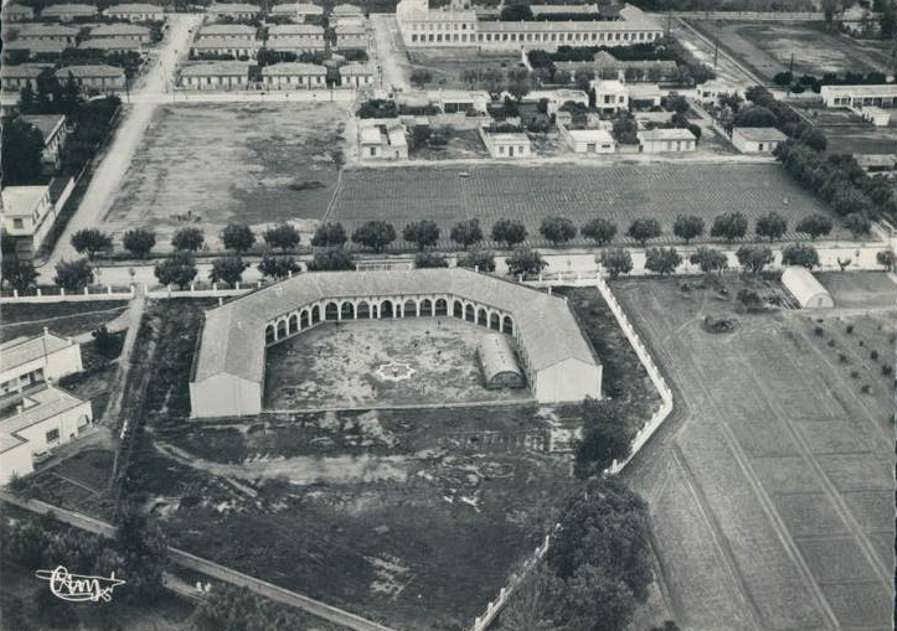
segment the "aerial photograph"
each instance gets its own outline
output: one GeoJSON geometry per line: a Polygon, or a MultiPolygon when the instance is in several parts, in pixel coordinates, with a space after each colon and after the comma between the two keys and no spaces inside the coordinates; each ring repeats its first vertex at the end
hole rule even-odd
{"type": "Polygon", "coordinates": [[[894,631],[897,521],[897,0],[0,0],[0,631],[894,631]]]}

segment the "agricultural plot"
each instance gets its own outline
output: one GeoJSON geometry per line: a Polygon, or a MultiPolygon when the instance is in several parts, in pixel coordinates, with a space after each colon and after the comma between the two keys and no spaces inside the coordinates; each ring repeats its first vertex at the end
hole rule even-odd
{"type": "Polygon", "coordinates": [[[793,72],[798,76],[805,73],[820,76],[828,72],[843,73],[847,71],[867,73],[872,71],[887,72],[889,55],[887,42],[857,40],[844,36],[827,32],[822,24],[719,21],[691,20],[691,24],[730,53],[758,75],[770,81],[777,74],[788,70],[793,58],[793,72]]]}
{"type": "Polygon", "coordinates": [[[304,231],[312,231],[330,201],[343,160],[341,142],[346,111],[337,105],[257,104],[166,105],[159,108],[128,170],[121,190],[104,219],[104,227],[119,238],[124,231],[137,227],[151,227],[158,232],[159,249],[165,249],[173,232],[189,224],[203,227],[209,247],[218,249],[220,229],[230,222],[246,223],[259,228],[288,220],[304,231]]]}
{"type": "Polygon", "coordinates": [[[890,154],[897,145],[897,129],[890,127],[875,127],[850,110],[826,108],[822,103],[813,103],[792,99],[789,103],[792,107],[812,121],[815,126],[825,133],[828,140],[827,152],[833,154],[890,154]]]}
{"type": "Polygon", "coordinates": [[[835,301],[836,306],[844,308],[860,308],[893,307],[897,306],[897,285],[887,273],[864,273],[860,272],[848,273],[821,272],[815,274],[817,278],[830,293],[835,301]]]}
{"type": "Polygon", "coordinates": [[[689,628],[820,628],[826,626],[888,629],[892,615],[893,513],[893,426],[885,410],[891,406],[890,377],[873,377],[877,364],[854,378],[861,357],[848,354],[851,367],[842,366],[828,340],[835,339],[834,347],[879,348],[894,334],[884,315],[857,322],[849,335],[846,321],[810,320],[799,312],[741,313],[736,304],[737,284],[724,279],[721,284],[693,284],[684,292],[681,281],[618,281],[612,287],[668,374],[676,395],[681,425],[652,460],[640,460],[626,473],[638,491],[650,498],[658,552],[677,621],[689,628]],[[735,332],[714,334],[703,328],[707,316],[735,318],[735,332]],[[684,554],[697,546],[696,537],[703,545],[701,554],[684,554]]]}
{"type": "MultiPolygon", "coordinates": [[[[774,210],[785,215],[791,227],[801,218],[813,212],[829,212],[817,200],[797,186],[777,164],[664,164],[522,166],[494,165],[470,167],[436,166],[345,170],[328,220],[343,222],[350,229],[370,220],[386,220],[400,227],[427,217],[437,222],[442,230],[440,247],[452,248],[448,237],[452,225],[467,218],[478,218],[487,236],[494,222],[505,217],[525,222],[531,246],[547,245],[537,231],[544,217],[559,215],[572,219],[578,226],[599,215],[619,224],[618,242],[633,243],[622,235],[634,217],[656,217],[661,223],[664,235],[658,242],[674,242],[672,226],[677,214],[697,214],[709,225],[717,215],[739,209],[750,219],[750,231],[757,217],[774,210]]],[[[579,237],[570,244],[589,245],[588,241],[579,237]]],[[[846,237],[845,231],[838,230],[840,238],[846,237]]]]}

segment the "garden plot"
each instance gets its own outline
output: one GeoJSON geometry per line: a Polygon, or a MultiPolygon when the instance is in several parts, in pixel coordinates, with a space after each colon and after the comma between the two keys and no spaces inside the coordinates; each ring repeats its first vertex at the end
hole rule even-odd
{"type": "Polygon", "coordinates": [[[243,103],[163,106],[158,109],[129,168],[121,190],[104,219],[105,228],[119,237],[124,231],[138,227],[150,227],[158,232],[159,249],[167,249],[170,236],[180,227],[196,225],[204,229],[210,247],[219,248],[218,233],[228,223],[239,222],[259,228],[289,220],[304,231],[312,231],[330,201],[342,162],[342,131],[347,112],[335,104],[320,105],[243,103]]]}

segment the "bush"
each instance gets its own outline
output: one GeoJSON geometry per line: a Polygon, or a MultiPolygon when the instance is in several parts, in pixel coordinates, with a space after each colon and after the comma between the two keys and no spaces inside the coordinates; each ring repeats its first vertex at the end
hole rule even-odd
{"type": "Polygon", "coordinates": [[[853,324],[849,324],[848,326],[847,324],[846,330],[845,330],[847,334],[852,334],[854,330],[854,326],[853,324]]]}
{"type": "Polygon", "coordinates": [[[814,334],[819,337],[823,336],[824,332],[823,328],[817,325],[814,329],[814,334]]]}
{"type": "Polygon", "coordinates": [[[873,361],[877,361],[879,357],[879,353],[874,350],[870,352],[870,359],[873,361]]]}
{"type": "Polygon", "coordinates": [[[871,392],[871,386],[867,384],[864,384],[860,389],[863,394],[870,394],[871,392]]]}
{"type": "Polygon", "coordinates": [[[840,363],[846,364],[849,363],[849,360],[845,353],[840,353],[839,355],[839,359],[840,363]]]}

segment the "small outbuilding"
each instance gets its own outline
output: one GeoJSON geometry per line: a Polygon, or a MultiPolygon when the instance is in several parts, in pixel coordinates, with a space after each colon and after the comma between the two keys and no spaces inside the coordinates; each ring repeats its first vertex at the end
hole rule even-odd
{"type": "Polygon", "coordinates": [[[802,308],[831,308],[835,306],[832,296],[807,268],[800,266],[789,266],[784,270],[781,280],[786,289],[792,294],[802,308]]]}
{"type": "Polygon", "coordinates": [[[771,154],[781,144],[787,140],[787,136],[778,129],[771,127],[735,127],[732,132],[732,143],[741,153],[766,153],[771,154]]]}
{"type": "Polygon", "coordinates": [[[525,384],[525,378],[518,364],[508,336],[498,333],[484,335],[477,344],[477,353],[487,389],[523,388],[525,384]]]}

